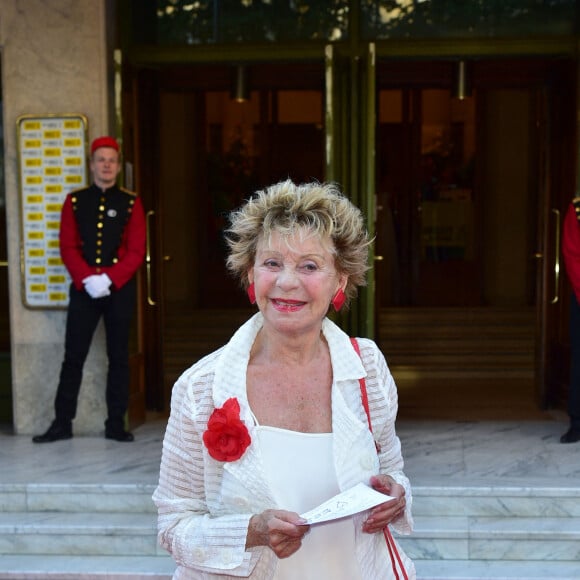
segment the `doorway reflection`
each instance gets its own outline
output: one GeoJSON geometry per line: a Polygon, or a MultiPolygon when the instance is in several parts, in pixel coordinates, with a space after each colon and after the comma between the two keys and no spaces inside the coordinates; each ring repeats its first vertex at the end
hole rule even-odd
{"type": "Polygon", "coordinates": [[[425,306],[478,305],[481,299],[480,280],[477,274],[480,267],[476,241],[477,224],[475,207],[476,199],[474,164],[476,145],[475,120],[475,98],[455,99],[447,89],[384,89],[379,91],[377,156],[379,220],[377,224],[377,249],[385,257],[384,269],[377,272],[378,285],[381,289],[378,298],[381,307],[409,305],[425,306]]]}
{"type": "Polygon", "coordinates": [[[315,179],[322,180],[324,172],[324,77],[322,67],[281,65],[275,68],[255,65],[248,69],[249,99],[240,102],[232,98],[228,69],[211,69],[206,76],[199,70],[182,86],[160,87],[160,191],[172,191],[163,201],[163,222],[172,226],[163,228],[164,253],[173,257],[164,269],[164,295],[166,308],[238,308],[247,306],[247,299],[225,269],[226,250],[223,236],[228,213],[256,191],[278,181],[290,178],[297,182],[315,179]]]}

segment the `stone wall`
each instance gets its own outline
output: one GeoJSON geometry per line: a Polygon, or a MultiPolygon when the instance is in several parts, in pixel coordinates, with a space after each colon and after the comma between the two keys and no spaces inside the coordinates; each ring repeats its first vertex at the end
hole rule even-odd
{"type": "MultiPolygon", "coordinates": [[[[48,114],[83,113],[88,119],[89,140],[110,131],[110,85],[108,72],[112,57],[107,42],[107,0],[0,0],[0,46],[2,62],[2,80],[4,127],[7,223],[12,364],[12,384],[14,428],[17,434],[30,434],[43,431],[53,418],[53,402],[62,361],[66,310],[30,309],[23,304],[22,291],[23,283],[20,266],[21,226],[18,171],[16,123],[19,116],[25,114],[48,114]]],[[[75,434],[96,434],[102,431],[106,412],[104,393],[106,366],[103,328],[100,324],[86,364],[76,420],[74,426],[75,434]]]]}

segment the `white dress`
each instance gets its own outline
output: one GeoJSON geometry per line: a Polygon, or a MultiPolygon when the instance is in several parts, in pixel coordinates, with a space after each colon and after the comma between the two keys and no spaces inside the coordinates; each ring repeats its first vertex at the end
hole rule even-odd
{"type": "MultiPolygon", "coordinates": [[[[339,492],[332,451],[333,433],[305,433],[258,425],[257,430],[262,450],[265,470],[269,475],[269,482],[280,508],[300,514],[310,510],[339,492]]],[[[289,558],[279,560],[274,580],[360,580],[361,576],[355,554],[353,518],[349,518],[313,525],[303,540],[301,548],[289,558]]]]}

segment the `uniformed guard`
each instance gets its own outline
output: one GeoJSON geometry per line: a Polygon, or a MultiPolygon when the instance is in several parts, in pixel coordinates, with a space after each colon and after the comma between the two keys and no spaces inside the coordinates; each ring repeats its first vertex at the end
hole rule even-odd
{"type": "Polygon", "coordinates": [[[570,420],[569,430],[560,438],[561,443],[574,443],[580,441],[580,197],[575,197],[570,204],[564,220],[562,242],[562,250],[567,274],[572,287],[570,307],[569,328],[571,350],[570,351],[570,375],[568,401],[568,412],[570,420]]]}
{"type": "Polygon", "coordinates": [[[127,442],[134,441],[133,434],[125,430],[125,415],[128,407],[129,385],[129,332],[136,301],[136,284],[135,275],[145,257],[146,231],[144,211],[140,198],[134,193],[117,186],[116,181],[121,168],[119,145],[113,137],[103,136],[92,141],[90,167],[93,178],[92,186],[68,194],[62,208],[60,231],[60,250],[63,261],[72,278],[66,326],[65,353],[55,400],[55,419],[45,433],[32,437],[35,444],[73,438],[72,423],[76,413],[83,368],[97,324],[102,316],[105,325],[108,366],[106,389],[107,418],[105,422],[105,438],[127,442]]]}

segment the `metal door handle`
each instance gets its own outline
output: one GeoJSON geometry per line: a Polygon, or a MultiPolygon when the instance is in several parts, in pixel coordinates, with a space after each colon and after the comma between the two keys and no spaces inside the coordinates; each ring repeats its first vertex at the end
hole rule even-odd
{"type": "Polygon", "coordinates": [[[554,295],[551,301],[551,304],[556,304],[559,299],[559,284],[560,262],[560,211],[554,208],[550,211],[555,215],[556,224],[555,231],[555,244],[554,277],[554,295]]]}
{"type": "Polygon", "coordinates": [[[153,299],[152,294],[152,270],[151,247],[151,240],[150,219],[155,215],[155,211],[151,210],[146,213],[146,269],[147,291],[147,301],[150,306],[156,306],[157,302],[153,299]]]}

